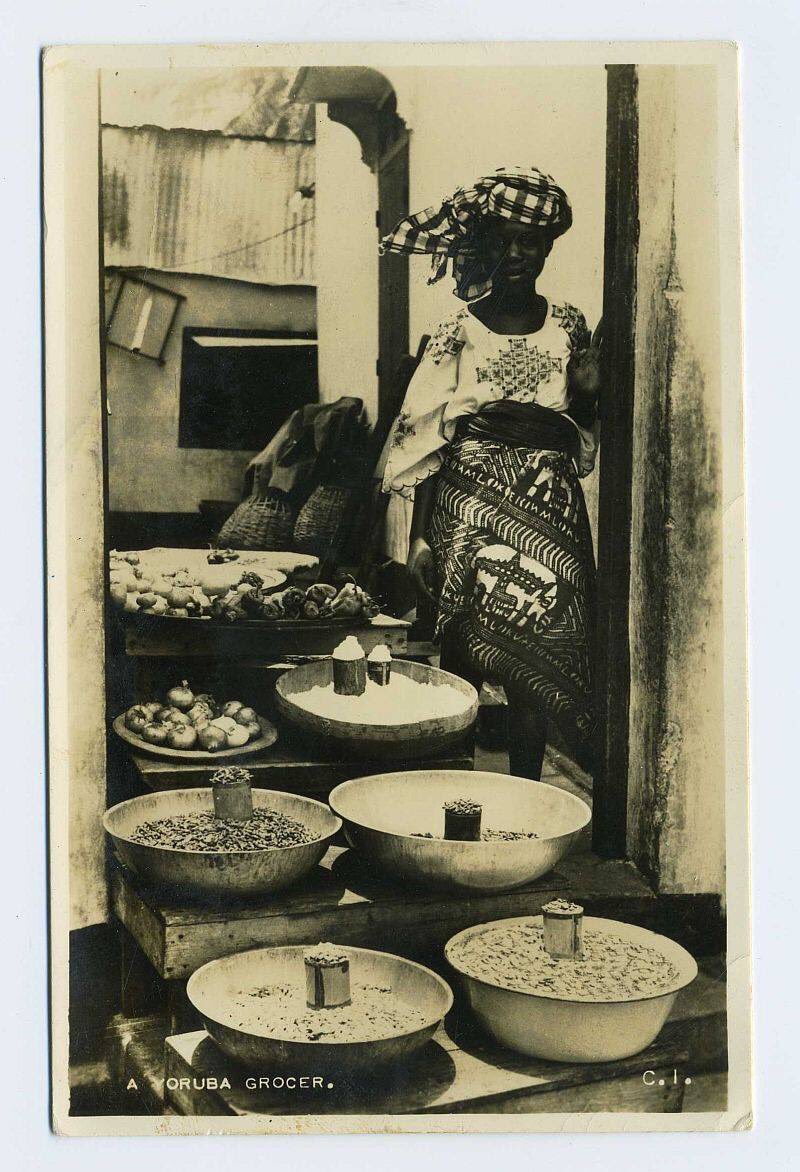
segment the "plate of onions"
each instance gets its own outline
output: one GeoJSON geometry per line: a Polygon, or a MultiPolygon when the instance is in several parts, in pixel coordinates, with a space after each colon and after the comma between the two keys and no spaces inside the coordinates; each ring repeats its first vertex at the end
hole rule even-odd
{"type": "Polygon", "coordinates": [[[241,700],[234,699],[219,703],[208,693],[194,693],[186,680],[168,690],[164,699],[135,704],[114,719],[113,728],[119,737],[139,751],[175,760],[201,761],[242,756],[264,750],[274,744],[278,734],[274,725],[241,700]]]}

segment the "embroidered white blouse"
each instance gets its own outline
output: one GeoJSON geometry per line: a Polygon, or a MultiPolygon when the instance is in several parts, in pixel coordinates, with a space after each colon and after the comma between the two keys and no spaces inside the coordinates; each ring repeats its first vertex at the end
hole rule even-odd
{"type": "Polygon", "coordinates": [[[568,415],[569,400],[567,366],[571,353],[589,346],[590,334],[583,314],[569,304],[548,304],[545,322],[537,333],[526,335],[504,335],[490,330],[464,307],[436,327],[409,387],[385,450],[383,489],[412,499],[415,486],[437,472],[443,463],[445,448],[453,437],[458,419],[478,412],[488,403],[504,399],[534,403],[564,414],[576,428],[581,441],[577,469],[582,478],[593,470],[598,444],[599,426],[589,430],[578,425],[568,415]]]}

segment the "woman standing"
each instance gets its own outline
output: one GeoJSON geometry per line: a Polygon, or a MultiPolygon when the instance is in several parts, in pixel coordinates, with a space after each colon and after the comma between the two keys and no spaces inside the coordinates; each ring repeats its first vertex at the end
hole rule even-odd
{"type": "Polygon", "coordinates": [[[503,685],[509,704],[511,773],[539,779],[549,717],[556,719],[580,764],[591,769],[594,728],[592,681],[595,570],[590,529],[579,478],[593,470],[597,448],[598,354],[582,313],[569,304],[553,304],[537,291],[537,281],[555,240],[571,226],[572,214],[566,195],[549,176],[535,169],[501,168],[433,208],[404,220],[382,242],[382,251],[433,254],[433,283],[452,266],[456,296],[467,303],[435,329],[411,383],[389,441],[383,487],[414,500],[408,570],[421,591],[438,597],[437,630],[442,638],[442,665],[479,685],[486,678],[503,685]]]}

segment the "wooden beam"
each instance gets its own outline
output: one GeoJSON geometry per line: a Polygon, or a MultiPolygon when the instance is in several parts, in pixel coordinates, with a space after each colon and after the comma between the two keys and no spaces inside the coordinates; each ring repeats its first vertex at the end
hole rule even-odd
{"type": "MultiPolygon", "coordinates": [[[[397,393],[401,362],[409,354],[409,257],[404,255],[388,253],[378,258],[378,324],[379,346],[378,373],[378,428],[383,429],[399,409],[397,393]]],[[[409,212],[409,142],[407,132],[403,131],[399,139],[381,160],[377,168],[378,184],[378,237],[387,234],[409,212]]]]}
{"type": "Polygon", "coordinates": [[[603,349],[602,450],[600,465],[596,655],[596,705],[599,734],[594,782],[593,847],[603,857],[624,857],[627,845],[627,811],[630,680],[629,612],[634,374],[634,338],[638,236],[638,129],[637,74],[634,65],[607,66],[608,103],[607,112],[605,267],[603,319],[604,327],[603,349]]]}

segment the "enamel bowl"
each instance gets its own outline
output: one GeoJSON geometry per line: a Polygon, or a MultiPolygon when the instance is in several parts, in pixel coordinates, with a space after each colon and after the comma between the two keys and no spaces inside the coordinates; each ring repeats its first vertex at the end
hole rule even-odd
{"type": "Polygon", "coordinates": [[[314,1042],[286,1040],[270,1034],[268,1024],[250,1020],[236,1004],[236,996],[243,990],[274,984],[298,984],[305,990],[304,957],[307,944],[256,949],[213,960],[197,970],[187,982],[187,996],[203,1020],[209,1034],[229,1058],[266,1072],[276,1065],[296,1071],[321,1071],[329,1073],[360,1069],[367,1074],[376,1067],[405,1060],[432,1037],[452,1005],[453,995],[447,983],[432,971],[412,961],[383,952],[348,946],[354,1007],[357,1003],[359,983],[388,986],[396,999],[422,1012],[423,1023],[411,1030],[399,1032],[376,1026],[375,1037],[367,1041],[314,1042]]]}
{"type": "Polygon", "coordinates": [[[550,871],[568,851],[592,817],[589,807],[580,799],[554,786],[502,774],[461,770],[424,770],[366,776],[340,784],[329,795],[330,808],[342,819],[349,844],[379,868],[417,888],[435,887],[478,892],[501,892],[524,886],[550,871]],[[538,838],[512,841],[459,841],[420,837],[424,833],[443,835],[444,802],[461,797],[474,800],[483,806],[483,825],[488,828],[537,832],[538,838]]]}
{"type": "Polygon", "coordinates": [[[265,895],[294,885],[319,863],[342,823],[322,802],[288,793],[254,788],[252,794],[254,807],[275,810],[301,821],[315,833],[314,841],[293,846],[241,852],[191,851],[147,845],[133,841],[130,834],[142,823],[182,814],[213,811],[212,789],[207,787],[164,791],[143,795],[115,805],[106,812],[102,822],[121,860],[151,885],[173,888],[181,894],[210,898],[265,895]]]}
{"type": "Polygon", "coordinates": [[[554,994],[521,992],[464,971],[458,959],[458,945],[495,928],[527,924],[542,926],[542,916],[506,919],[471,927],[452,937],[445,947],[445,957],[461,978],[473,1013],[484,1030],[503,1046],[522,1054],[559,1062],[588,1063],[613,1061],[637,1054],[654,1041],[667,1019],[678,993],[695,979],[698,970],[694,958],[682,947],[670,939],[631,924],[594,917],[583,917],[584,932],[600,930],[661,951],[679,973],[673,983],[657,993],[616,1000],[598,1001],[568,1000],[554,994]]]}

